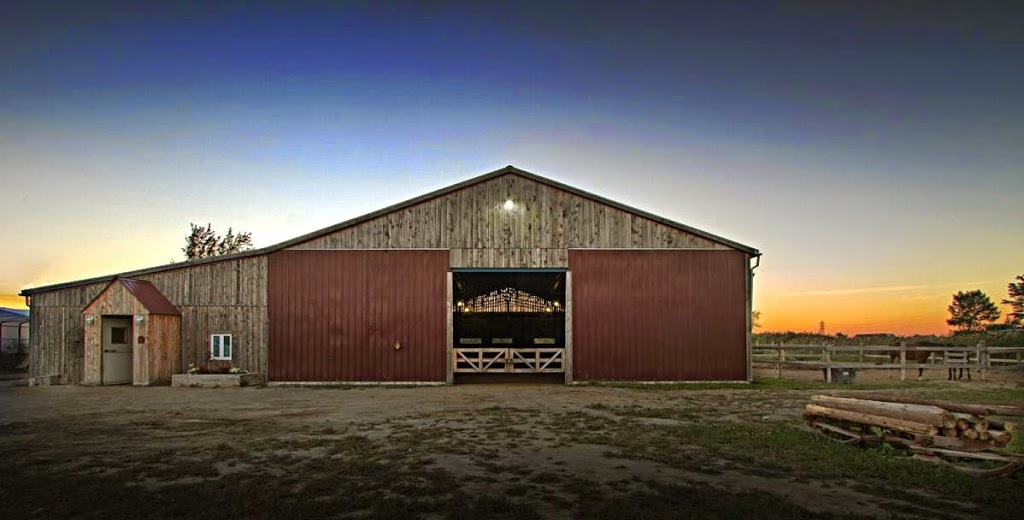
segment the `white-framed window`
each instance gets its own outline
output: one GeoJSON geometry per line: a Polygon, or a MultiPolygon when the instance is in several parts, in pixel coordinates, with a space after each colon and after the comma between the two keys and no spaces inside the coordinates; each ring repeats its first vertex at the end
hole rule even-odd
{"type": "Polygon", "coordinates": [[[227,334],[219,333],[210,335],[210,359],[215,360],[232,360],[233,350],[232,334],[227,334]]]}

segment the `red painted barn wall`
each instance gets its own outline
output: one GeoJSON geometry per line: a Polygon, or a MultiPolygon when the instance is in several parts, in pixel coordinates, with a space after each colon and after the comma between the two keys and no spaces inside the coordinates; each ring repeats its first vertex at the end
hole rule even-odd
{"type": "Polygon", "coordinates": [[[448,250],[311,250],[284,250],[269,255],[268,289],[269,339],[268,377],[273,381],[445,381],[446,315],[446,274],[449,264],[448,250]],[[396,341],[402,348],[395,349],[396,341]]]}
{"type": "Polygon", "coordinates": [[[737,251],[681,250],[569,250],[569,268],[572,274],[573,337],[573,378],[579,380],[745,380],[747,376],[747,322],[746,283],[748,260],[745,253],[737,251]]]}

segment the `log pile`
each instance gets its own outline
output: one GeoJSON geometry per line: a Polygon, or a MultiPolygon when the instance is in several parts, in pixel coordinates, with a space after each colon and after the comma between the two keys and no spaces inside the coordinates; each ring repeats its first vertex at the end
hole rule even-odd
{"type": "Polygon", "coordinates": [[[908,450],[918,458],[935,462],[945,462],[949,460],[977,460],[1006,462],[1004,467],[983,470],[959,464],[953,465],[959,469],[990,478],[1008,476],[1024,468],[1024,456],[1001,450],[1012,440],[1015,424],[996,419],[993,415],[1024,416],[1024,408],[962,404],[945,401],[932,401],[916,399],[894,399],[882,396],[861,396],[866,398],[856,398],[815,395],[805,409],[805,419],[813,428],[843,436],[847,444],[883,442],[908,450]]]}

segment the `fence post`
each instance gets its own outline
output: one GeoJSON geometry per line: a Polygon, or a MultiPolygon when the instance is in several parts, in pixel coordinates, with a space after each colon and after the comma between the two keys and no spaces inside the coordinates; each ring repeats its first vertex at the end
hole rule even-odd
{"type": "Polygon", "coordinates": [[[823,360],[825,364],[826,380],[827,383],[832,383],[831,356],[831,349],[829,344],[823,344],[823,360]]]}
{"type": "Polygon", "coordinates": [[[784,359],[784,349],[780,341],[777,345],[777,355],[778,359],[777,368],[777,375],[778,379],[782,379],[782,374],[784,359]]]}
{"type": "Polygon", "coordinates": [[[982,381],[985,381],[987,377],[988,368],[991,367],[986,344],[984,340],[981,340],[978,345],[978,354],[979,370],[982,381]]]}
{"type": "Polygon", "coordinates": [[[901,382],[905,382],[907,373],[906,370],[906,346],[905,342],[900,342],[899,348],[900,350],[900,378],[901,382]]]}

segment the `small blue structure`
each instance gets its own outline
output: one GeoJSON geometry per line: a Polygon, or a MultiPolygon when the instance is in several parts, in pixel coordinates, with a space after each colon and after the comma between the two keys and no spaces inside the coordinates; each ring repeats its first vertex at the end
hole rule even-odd
{"type": "Polygon", "coordinates": [[[23,354],[28,352],[29,324],[30,319],[28,311],[0,307],[0,353],[5,354],[23,354]]]}

